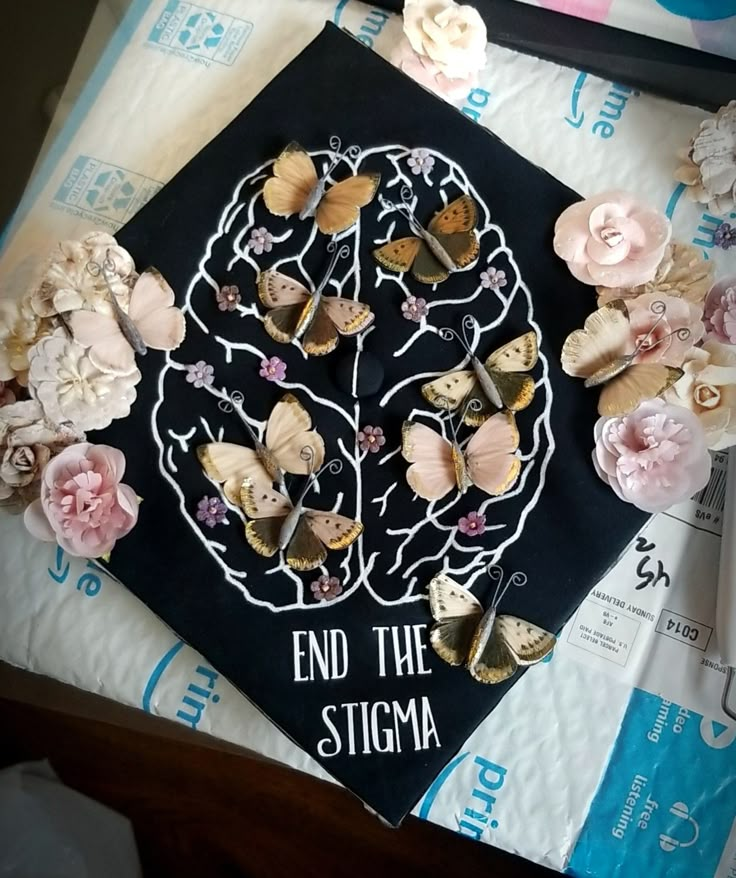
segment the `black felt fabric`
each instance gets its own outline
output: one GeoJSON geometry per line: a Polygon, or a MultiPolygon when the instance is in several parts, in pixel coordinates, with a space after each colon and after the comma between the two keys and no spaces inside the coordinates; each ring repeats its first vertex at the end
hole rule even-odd
{"type": "MultiPolygon", "coordinates": [[[[369,455],[362,465],[364,557],[382,551],[369,577],[371,589],[361,586],[340,603],[279,612],[247,601],[203,546],[158,466],[162,453],[151,432],[155,423],[176,467],[183,508],[191,518],[202,495],[214,493],[196,461],[193,447],[206,439],[199,418],[224,426],[226,440],[249,444],[238,418],[221,413],[212,397],[186,382],[182,371],[169,370],[161,380],[164,402],[157,406],[163,355],[152,351],[139,362],[144,375],[131,416],[92,437],[124,449],[129,461],[125,480],[144,497],[138,527],[115,547],[109,569],[341,782],[389,820],[398,823],[473,730],[503,697],[510,684],[491,687],[474,682],[465,670],[448,667],[429,648],[423,653],[430,674],[378,677],[376,627],[432,623],[425,599],[394,605],[410,584],[401,573],[424,555],[438,558],[416,566],[414,594],[421,594],[441,563],[444,534],[426,527],[395,574],[387,573],[395,561],[397,539],[387,537],[386,529],[408,527],[424,517],[426,502],[413,499],[404,477],[406,464],[398,453],[379,468],[379,455],[369,455]],[[320,759],[316,742],[330,735],[322,719],[323,706],[332,704],[419,701],[428,696],[441,746],[415,751],[412,734],[403,735],[401,752],[363,754],[360,709],[356,708],[357,754],[346,755],[345,708],[330,714],[342,732],[342,753],[320,759]],[[293,682],[292,631],[342,628],[349,642],[349,673],[343,680],[293,682]],[[397,483],[384,518],[370,501],[393,483],[397,483]],[[168,431],[184,434],[197,427],[186,454],[168,431]]],[[[274,157],[293,138],[312,150],[326,148],[331,134],[366,148],[390,143],[438,150],[461,165],[504,233],[532,296],[552,383],[551,424],[556,444],[539,502],[530,512],[521,538],[507,549],[500,561],[506,572],[524,571],[529,585],[510,591],[501,607],[557,632],[641,527],[646,517],[618,500],[595,476],[590,459],[596,395],[559,371],[559,352],[566,335],[581,324],[595,303],[592,290],[575,282],[551,249],[554,220],[578,196],[505,146],[500,140],[412,82],[350,36],[331,25],[117,235],[139,266],[156,265],[169,280],[182,303],[200,262],[218,283],[239,283],[245,305],[255,301],[254,273],[244,261],[228,268],[239,221],[207,248],[239,179],[274,157]]],[[[245,391],[248,414],[264,420],[283,391],[258,376],[258,357],[236,350],[230,365],[214,335],[249,344],[288,363],[287,379],[297,379],[350,413],[354,404],[337,375],[356,342],[345,339],[333,355],[305,362],[295,349],[271,342],[258,321],[218,312],[211,288],[199,280],[192,293],[192,305],[211,332],[207,335],[189,316],[186,342],[172,357],[183,364],[204,360],[215,367],[216,385],[245,391]]],[[[384,453],[398,446],[402,421],[413,408],[425,409],[417,380],[381,408],[381,395],[403,376],[424,370],[449,368],[461,358],[455,345],[426,336],[401,359],[391,353],[417,326],[401,317],[399,288],[387,283],[375,289],[376,268],[370,254],[372,240],[385,231],[375,202],[363,211],[361,222],[362,298],[376,310],[376,330],[366,340],[366,350],[380,359],[386,372],[381,392],[361,401],[360,424],[382,425],[388,439],[384,453]]],[[[246,583],[256,598],[282,608],[294,600],[295,584],[283,574],[265,575],[273,563],[257,556],[246,543],[233,513],[230,526],[202,532],[226,546],[224,555],[248,572],[246,583]]],[[[543,442],[520,495],[489,507],[489,523],[514,528],[537,483],[541,458],[551,448],[543,442]]],[[[338,452],[338,439],[353,449],[356,437],[344,418],[298,393],[325,438],[330,457],[338,452]]],[[[273,247],[272,258],[300,250],[313,224],[271,217],[258,199],[254,221],[278,234],[291,229],[292,238],[273,247]]],[[[478,283],[476,274],[455,274],[435,291],[407,280],[412,292],[430,299],[465,296],[478,283]]],[[[329,509],[338,492],[345,492],[344,512],[355,502],[355,475],[349,466],[309,502],[329,509]]],[[[495,346],[528,329],[527,306],[521,298],[491,337],[495,346]]],[[[518,417],[523,449],[548,396],[541,388],[531,408],[518,417]]],[[[326,262],[325,239],[318,235],[305,261],[315,275],[326,262]]],[[[473,488],[450,513],[449,522],[477,507],[485,496],[473,488]]],[[[439,206],[437,186],[423,190],[419,211],[425,220],[439,206]]],[[[443,308],[442,324],[456,326],[468,305],[443,308]]],[[[472,313],[486,320],[495,298],[475,300],[472,313]]],[[[476,544],[494,547],[504,530],[487,532],[476,544]]],[[[386,185],[392,174],[379,156],[364,165],[382,169],[386,185]]],[[[341,577],[341,552],[328,559],[329,571],[341,577]]],[[[487,602],[490,584],[478,579],[474,593],[487,602]]],[[[315,574],[302,574],[307,603],[315,574]]],[[[502,254],[494,265],[515,276],[502,254]]]]}

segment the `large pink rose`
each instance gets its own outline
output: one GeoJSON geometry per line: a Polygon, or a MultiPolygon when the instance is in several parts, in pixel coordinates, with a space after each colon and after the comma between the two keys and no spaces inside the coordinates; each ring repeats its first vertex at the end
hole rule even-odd
{"type": "Polygon", "coordinates": [[[625,416],[598,419],[594,431],[596,445],[592,456],[598,475],[610,485],[619,498],[651,513],[662,511],[679,502],[686,500],[706,485],[710,476],[711,464],[705,432],[697,416],[683,407],[666,403],[659,398],[642,403],[634,412],[625,416]]]}
{"type": "Polygon", "coordinates": [[[664,214],[642,203],[632,194],[621,191],[611,191],[572,205],[561,214],[555,226],[554,250],[566,262],[572,274],[583,283],[610,287],[633,286],[646,283],[653,280],[671,235],[671,224],[664,214]]]}
{"type": "Polygon", "coordinates": [[[109,446],[78,443],[64,450],[47,464],[42,474],[40,498],[28,507],[25,514],[25,524],[32,535],[41,540],[56,541],[70,555],[91,558],[101,557],[110,552],[118,539],[126,535],[136,525],[138,514],[138,501],[135,491],[130,487],[121,483],[125,468],[125,457],[122,452],[109,446]]]}

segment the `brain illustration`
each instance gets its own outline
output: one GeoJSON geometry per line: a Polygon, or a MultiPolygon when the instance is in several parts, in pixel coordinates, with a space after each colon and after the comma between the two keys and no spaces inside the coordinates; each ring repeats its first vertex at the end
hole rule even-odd
{"type": "MultiPolygon", "coordinates": [[[[361,211],[360,220],[333,242],[341,253],[324,294],[367,302],[375,313],[375,322],[357,338],[343,338],[335,351],[323,357],[308,357],[299,343],[278,344],[265,332],[256,279],[265,269],[277,269],[312,290],[319,285],[330,259],[329,241],[312,219],[278,218],[267,211],[262,194],[272,161],[242,176],[201,250],[197,271],[186,292],[187,338],[182,348],[169,356],[159,378],[152,427],[160,453],[159,466],[201,548],[215,558],[225,580],[249,601],[279,612],[301,607],[325,612],[363,588],[386,607],[423,598],[429,579],[441,569],[471,588],[489,564],[495,564],[524,531],[541,494],[554,445],[549,425],[552,400],[544,341],[535,322],[532,298],[501,229],[493,221],[493,195],[444,154],[394,144],[343,153],[329,177],[334,182],[362,169],[381,172],[379,195],[361,211]],[[201,443],[224,441],[253,447],[244,419],[261,440],[273,405],[287,392],[293,393],[308,411],[325,442],[327,460],[338,460],[339,473],[324,472],[306,497],[306,507],[335,511],[364,523],[364,534],[346,550],[331,552],[322,568],[305,574],[290,569],[280,552],[270,559],[258,556],[244,540],[244,510],[228,502],[227,525],[208,529],[196,516],[198,500],[222,490],[203,473],[195,452],[201,443]],[[462,446],[473,432],[424,400],[421,385],[452,370],[468,367],[468,355],[456,338],[464,325],[469,344],[481,360],[521,333],[536,330],[540,344],[540,359],[532,373],[537,388],[531,406],[518,414],[520,477],[510,491],[494,498],[474,487],[430,502],[415,496],[405,479],[407,464],[400,453],[403,421],[422,421],[448,438],[454,428],[462,446]],[[478,261],[432,287],[378,265],[370,252],[385,242],[412,234],[405,214],[407,206],[424,225],[439,210],[465,192],[477,205],[478,261]],[[331,601],[316,601],[309,585],[322,574],[338,577],[343,591],[331,601]],[[356,436],[365,426],[380,427],[387,441],[376,454],[361,448],[356,436]],[[237,285],[241,298],[235,311],[220,311],[215,294],[224,285],[237,285]],[[282,380],[270,381],[260,375],[262,361],[274,357],[286,364],[282,380]],[[187,367],[202,361],[212,367],[212,383],[196,387],[187,367]],[[467,534],[457,524],[472,511],[485,520],[482,535],[467,534]],[[167,400],[170,388],[189,383],[191,406],[181,407],[167,400]],[[362,396],[366,374],[379,390],[362,396]],[[229,403],[233,395],[242,400],[242,419],[229,403]]],[[[309,151],[319,172],[330,164],[333,149],[309,151]]],[[[305,482],[303,475],[286,480],[290,496],[297,496],[305,482]]]]}

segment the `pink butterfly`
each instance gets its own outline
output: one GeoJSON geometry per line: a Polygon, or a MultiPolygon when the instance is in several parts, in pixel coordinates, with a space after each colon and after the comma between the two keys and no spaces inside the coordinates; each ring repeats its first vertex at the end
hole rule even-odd
{"type": "Polygon", "coordinates": [[[450,441],[431,428],[423,424],[409,421],[404,422],[402,433],[402,455],[411,464],[406,473],[407,481],[416,494],[428,500],[439,500],[454,489],[464,493],[472,484],[493,496],[504,494],[518,478],[521,462],[517,455],[519,435],[513,414],[507,410],[493,415],[480,426],[463,450],[455,437],[450,441]]]}
{"type": "Polygon", "coordinates": [[[90,310],[78,310],[70,315],[69,321],[75,340],[89,348],[89,360],[101,371],[117,374],[129,374],[135,367],[135,354],[144,355],[149,347],[158,350],[169,351],[178,348],[185,336],[185,319],[181,310],[174,306],[175,298],[172,288],[156,269],[148,269],[140,275],[131,292],[127,314],[122,310],[114,294],[110,294],[115,316],[110,316],[90,310]]]}

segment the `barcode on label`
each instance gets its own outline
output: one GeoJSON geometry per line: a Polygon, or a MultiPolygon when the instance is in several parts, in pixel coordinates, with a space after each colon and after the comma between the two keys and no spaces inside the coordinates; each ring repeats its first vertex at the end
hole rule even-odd
{"type": "Polygon", "coordinates": [[[710,479],[707,485],[692,498],[700,506],[712,511],[723,512],[725,498],[727,470],[713,466],[710,479]]]}

